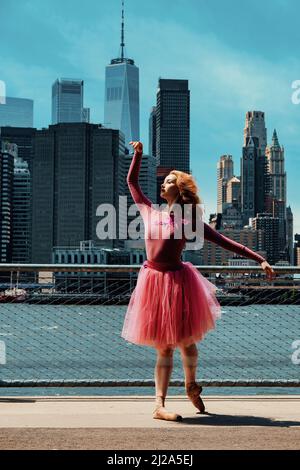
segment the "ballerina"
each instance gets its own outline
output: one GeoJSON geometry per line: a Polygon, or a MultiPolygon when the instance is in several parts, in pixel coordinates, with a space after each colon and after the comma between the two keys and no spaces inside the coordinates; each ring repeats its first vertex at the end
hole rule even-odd
{"type": "MultiPolygon", "coordinates": [[[[127,177],[127,183],[134,201],[140,211],[145,227],[146,260],[139,271],[136,286],[129,301],[121,335],[126,340],[137,345],[147,345],[155,348],[157,353],[155,369],[155,407],[152,418],[176,421],[182,421],[182,416],[165,408],[165,401],[173,365],[173,353],[177,346],[180,350],[185,377],[185,388],[187,396],[200,413],[205,413],[205,407],[201,397],[202,388],[196,381],[196,373],[198,358],[197,342],[203,339],[207,332],[215,327],[216,320],[221,317],[221,307],[215,295],[216,286],[200,273],[191,262],[181,262],[181,253],[187,241],[185,236],[174,238],[176,224],[171,212],[175,204],[179,204],[182,209],[186,203],[195,207],[201,202],[197,192],[197,186],[192,176],[181,171],[173,170],[167,175],[161,187],[161,195],[167,202],[167,210],[159,210],[154,208],[151,201],[142,192],[138,180],[143,150],[142,142],[130,142],[134,149],[134,153],[127,177]]],[[[262,256],[243,245],[219,233],[204,222],[204,239],[209,240],[228,250],[257,261],[270,279],[276,276],[274,270],[262,256]]],[[[192,219],[193,228],[196,220],[192,219]]]]}

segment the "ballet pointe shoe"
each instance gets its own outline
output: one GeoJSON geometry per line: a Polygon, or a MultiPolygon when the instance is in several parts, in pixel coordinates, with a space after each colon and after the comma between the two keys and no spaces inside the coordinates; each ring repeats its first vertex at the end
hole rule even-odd
{"type": "Polygon", "coordinates": [[[202,387],[195,382],[191,382],[187,384],[186,385],[186,391],[187,395],[196,408],[201,412],[199,413],[204,413],[205,411],[205,407],[203,402],[200,396],[200,394],[202,391],[202,387]]]}
{"type": "Polygon", "coordinates": [[[170,421],[182,421],[182,416],[174,412],[170,412],[165,409],[164,402],[165,398],[157,395],[156,400],[156,406],[154,411],[153,412],[153,418],[156,419],[160,419],[170,421]]]}

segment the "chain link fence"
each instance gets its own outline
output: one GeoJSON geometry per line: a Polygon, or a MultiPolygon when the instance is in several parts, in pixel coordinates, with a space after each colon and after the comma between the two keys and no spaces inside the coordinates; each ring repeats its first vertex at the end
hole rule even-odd
{"type": "MultiPolygon", "coordinates": [[[[32,265],[0,264],[0,387],[25,387],[138,386],[153,386],[156,352],[152,347],[135,345],[127,342],[120,336],[128,302],[136,281],[140,265],[32,265]]],[[[217,296],[222,308],[222,318],[217,321],[216,329],[208,333],[204,340],[198,343],[199,357],[197,373],[197,380],[205,386],[300,386],[300,267],[274,267],[277,275],[273,281],[268,281],[260,267],[197,266],[200,272],[218,287],[217,296]]],[[[179,349],[174,352],[174,365],[170,385],[181,386],[185,383],[179,349]]]]}

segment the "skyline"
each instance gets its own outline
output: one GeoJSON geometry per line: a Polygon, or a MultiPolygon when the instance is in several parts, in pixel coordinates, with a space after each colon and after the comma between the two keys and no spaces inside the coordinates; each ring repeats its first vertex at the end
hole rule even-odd
{"type": "MultiPolygon", "coordinates": [[[[292,103],[292,83],[299,78],[300,62],[297,49],[300,35],[297,31],[296,1],[265,0],[263,9],[257,0],[251,2],[251,10],[247,11],[235,0],[228,0],[226,9],[221,1],[212,0],[209,5],[203,1],[189,1],[189,10],[183,0],[174,1],[170,12],[170,1],[159,2],[155,0],[149,5],[141,5],[135,0],[126,0],[125,5],[125,57],[133,58],[140,71],[140,137],[146,154],[148,147],[148,123],[151,107],[156,105],[156,92],[159,77],[188,79],[191,93],[191,170],[197,181],[206,211],[206,219],[217,210],[217,164],[221,155],[228,154],[233,156],[235,176],[239,176],[246,111],[265,111],[269,145],[276,127],[280,145],[284,145],[287,176],[287,205],[291,206],[294,217],[294,233],[300,233],[300,205],[298,201],[298,188],[300,133],[300,106],[292,103]]],[[[61,77],[84,79],[84,106],[91,108],[91,123],[104,123],[104,96],[105,66],[120,53],[121,0],[115,0],[108,5],[103,1],[89,0],[83,5],[78,1],[64,0],[63,5],[56,0],[28,0],[21,3],[16,0],[1,0],[0,11],[5,19],[0,35],[2,46],[0,58],[5,67],[1,68],[0,79],[5,82],[7,96],[34,99],[34,127],[47,127],[51,122],[51,88],[54,81],[61,77]],[[20,35],[8,34],[16,27],[20,35]],[[18,46],[22,39],[22,49],[18,46]]]]}

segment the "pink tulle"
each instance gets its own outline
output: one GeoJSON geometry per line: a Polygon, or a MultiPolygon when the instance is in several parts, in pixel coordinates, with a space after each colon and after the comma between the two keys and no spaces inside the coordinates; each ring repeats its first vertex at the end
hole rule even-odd
{"type": "Polygon", "coordinates": [[[157,347],[188,345],[203,339],[207,332],[215,327],[216,320],[221,317],[221,307],[215,295],[216,287],[196,269],[191,262],[182,262],[182,268],[172,271],[159,271],[143,264],[139,272],[136,285],[129,302],[121,335],[126,340],[132,343],[157,347]]]}

